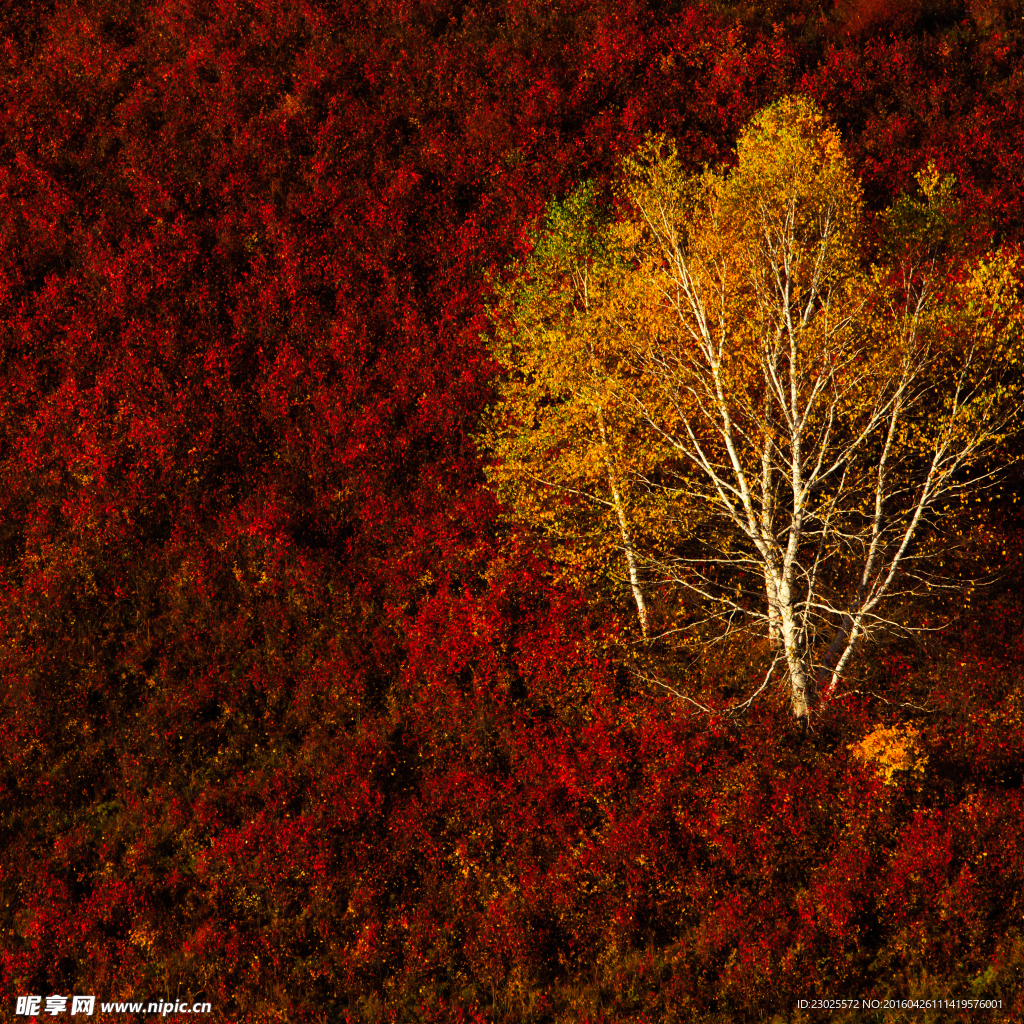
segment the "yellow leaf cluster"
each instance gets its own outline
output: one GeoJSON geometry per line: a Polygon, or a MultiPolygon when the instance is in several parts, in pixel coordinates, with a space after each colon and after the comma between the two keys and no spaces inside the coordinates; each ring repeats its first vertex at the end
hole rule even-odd
{"type": "Polygon", "coordinates": [[[922,751],[919,739],[920,731],[912,725],[887,727],[879,725],[864,737],[859,743],[847,745],[847,749],[851,750],[856,758],[872,766],[887,785],[895,785],[898,773],[905,772],[922,775],[928,762],[927,755],[922,751]]]}

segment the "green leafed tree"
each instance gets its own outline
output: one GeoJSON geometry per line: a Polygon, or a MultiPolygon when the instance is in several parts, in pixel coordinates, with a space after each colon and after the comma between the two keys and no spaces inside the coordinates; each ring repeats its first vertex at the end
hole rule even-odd
{"type": "MultiPolygon", "coordinates": [[[[764,639],[768,666],[761,690],[781,667],[795,716],[804,721],[836,691],[864,637],[898,626],[888,609],[939,583],[924,543],[955,513],[957,495],[992,484],[1019,422],[1021,337],[1020,257],[1000,250],[972,262],[960,257],[949,217],[953,183],[928,170],[920,176],[921,198],[904,197],[888,215],[888,244],[867,254],[860,184],[835,130],[809,99],[788,96],[757,115],[738,139],[736,167],[687,175],[666,139],[652,138],[622,166],[619,217],[601,214],[590,184],[551,208],[534,250],[496,309],[500,359],[507,369],[484,431],[493,480],[512,513],[544,532],[569,573],[627,580],[645,636],[652,632],[646,594],[657,588],[663,604],[689,608],[683,633],[702,646],[746,630],[764,639]]],[[[659,631],[679,633],[678,619],[659,631]]]]}

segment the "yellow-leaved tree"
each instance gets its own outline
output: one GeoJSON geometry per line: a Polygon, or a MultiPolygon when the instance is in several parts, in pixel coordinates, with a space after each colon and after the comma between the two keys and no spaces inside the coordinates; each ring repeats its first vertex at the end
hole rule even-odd
{"type": "Polygon", "coordinates": [[[760,688],[783,666],[793,713],[805,723],[820,701],[834,695],[859,641],[874,631],[895,626],[885,607],[933,583],[920,541],[956,511],[956,495],[992,483],[1019,419],[1022,339],[1019,259],[1000,250],[970,264],[949,253],[951,180],[927,170],[920,176],[921,199],[905,197],[889,213],[886,259],[867,260],[860,184],[835,130],[810,100],[788,96],[757,115],[739,138],[735,168],[688,176],[667,139],[652,138],[622,166],[620,218],[599,218],[590,186],[553,209],[528,265],[501,305],[500,359],[508,369],[485,433],[495,483],[516,514],[556,537],[565,562],[623,559],[646,636],[645,585],[700,603],[704,614],[689,617],[693,638],[702,645],[745,629],[767,638],[770,663],[760,688]]]}
{"type": "Polygon", "coordinates": [[[593,185],[585,183],[562,203],[552,203],[530,258],[511,284],[502,291],[494,315],[498,342],[495,354],[510,371],[501,383],[498,404],[490,410],[483,441],[494,456],[488,475],[513,514],[541,531],[569,579],[584,586],[611,580],[628,583],[642,631],[647,634],[649,615],[638,543],[648,548],[659,517],[661,496],[637,484],[649,473],[656,456],[649,446],[638,408],[626,398],[618,383],[630,372],[608,316],[609,306],[631,279],[631,252],[608,218],[599,214],[593,185]]]}

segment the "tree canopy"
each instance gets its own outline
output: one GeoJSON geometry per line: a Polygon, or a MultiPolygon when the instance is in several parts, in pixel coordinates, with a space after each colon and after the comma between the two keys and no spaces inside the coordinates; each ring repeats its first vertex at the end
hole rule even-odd
{"type": "Polygon", "coordinates": [[[508,368],[487,440],[497,459],[490,474],[516,514],[556,536],[566,565],[587,557],[608,564],[621,551],[645,636],[648,628],[644,589],[696,597],[701,612],[669,630],[706,645],[745,629],[766,639],[767,678],[780,663],[789,682],[794,715],[805,719],[819,702],[818,683],[832,697],[860,639],[882,629],[920,627],[887,614],[892,602],[941,583],[927,542],[953,510],[954,496],[992,483],[1003,443],[1019,425],[1022,327],[1017,257],[999,250],[969,259],[960,247],[938,252],[951,182],[922,175],[922,200],[902,199],[887,216],[889,259],[867,239],[861,187],[834,126],[804,97],[784,97],[755,116],[739,137],[735,167],[685,174],[669,139],[652,137],[622,165],[619,217],[599,216],[593,186],[584,185],[551,211],[530,260],[502,309],[502,358],[508,368]]]}

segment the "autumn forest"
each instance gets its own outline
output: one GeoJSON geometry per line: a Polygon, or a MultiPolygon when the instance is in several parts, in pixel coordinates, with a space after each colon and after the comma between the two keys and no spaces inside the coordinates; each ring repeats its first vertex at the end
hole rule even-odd
{"type": "Polygon", "coordinates": [[[29,0],[0,5],[0,974],[10,1019],[59,1019],[72,1009],[47,997],[95,996],[98,1019],[151,1019],[100,1004],[167,1001],[169,1021],[206,1001],[214,1020],[336,1024],[702,1024],[1024,1020],[1024,501],[1024,12],[1015,0],[166,0],[29,0]]]}

